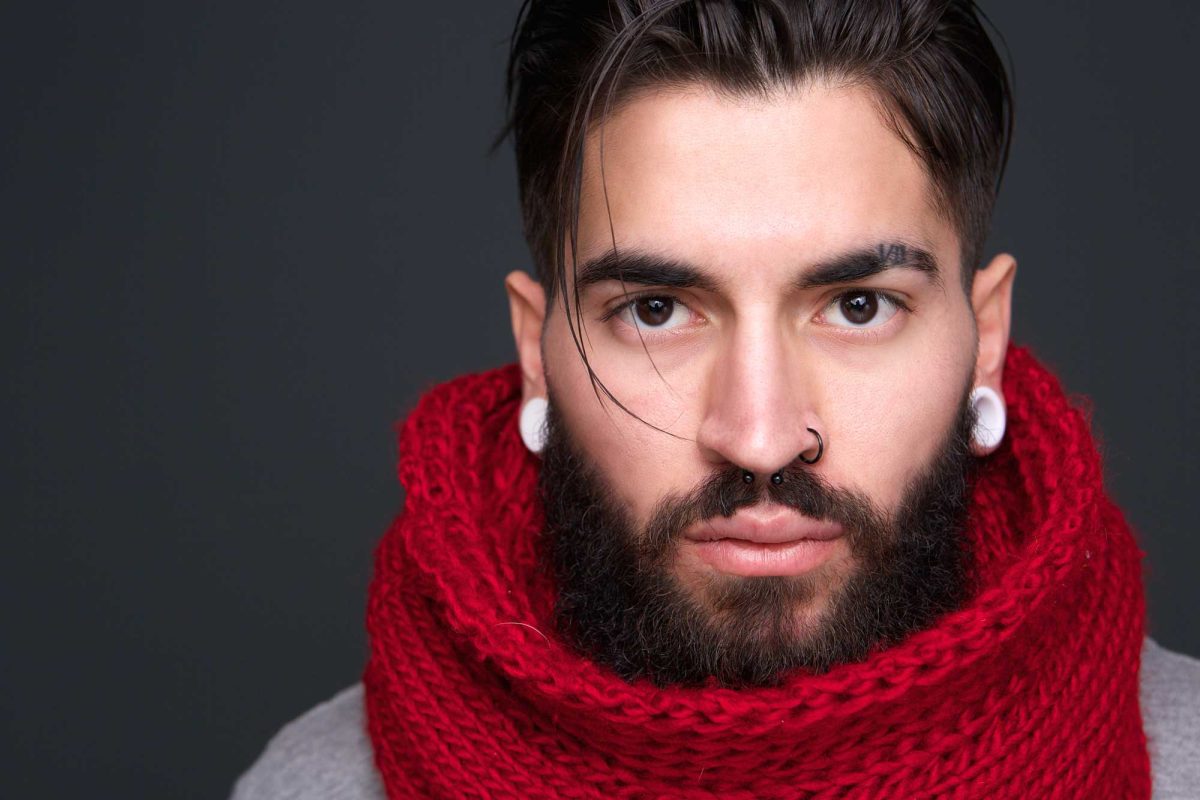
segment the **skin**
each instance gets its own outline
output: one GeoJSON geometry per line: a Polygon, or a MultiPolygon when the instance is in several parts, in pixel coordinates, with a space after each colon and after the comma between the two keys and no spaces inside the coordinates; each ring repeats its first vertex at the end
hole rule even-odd
{"type": "MultiPolygon", "coordinates": [[[[631,411],[670,434],[654,429],[596,395],[569,331],[560,296],[549,308],[539,282],[520,270],[505,279],[526,400],[553,392],[570,435],[595,463],[640,528],[661,498],[693,489],[719,466],[731,463],[765,476],[802,454],[815,455],[814,427],[825,439],[826,453],[812,468],[831,484],[864,493],[890,514],[910,478],[929,463],[949,431],[967,377],[1000,393],[1016,261],[1002,253],[976,274],[969,299],[961,288],[960,235],[935,203],[932,183],[920,162],[885,122],[870,87],[819,82],[774,91],[768,98],[730,97],[702,84],[642,93],[626,102],[603,126],[603,182],[598,127],[586,140],[578,263],[612,249],[642,248],[696,265],[716,287],[679,289],[605,282],[587,286],[582,298],[583,342],[598,377],[631,411]],[[860,281],[805,289],[795,287],[797,276],[840,253],[899,242],[929,251],[941,269],[939,282],[912,268],[890,269],[860,281]],[[666,327],[637,326],[631,309],[603,321],[605,312],[644,292],[677,301],[666,327]],[[858,328],[840,311],[839,298],[865,288],[900,297],[908,311],[881,301],[875,319],[858,328]]],[[[809,608],[797,610],[811,623],[819,618],[824,601],[856,564],[840,540],[814,574],[820,589],[809,608]]],[[[682,583],[699,594],[715,569],[684,543],[673,566],[682,583]]]]}

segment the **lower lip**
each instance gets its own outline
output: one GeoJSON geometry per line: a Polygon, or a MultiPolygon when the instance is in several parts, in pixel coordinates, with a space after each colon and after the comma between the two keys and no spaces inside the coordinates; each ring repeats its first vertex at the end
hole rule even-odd
{"type": "Polygon", "coordinates": [[[806,539],[774,544],[767,544],[729,538],[710,541],[690,541],[691,545],[699,559],[720,572],[744,576],[796,576],[811,571],[829,560],[842,546],[842,536],[830,539],[806,539]]]}

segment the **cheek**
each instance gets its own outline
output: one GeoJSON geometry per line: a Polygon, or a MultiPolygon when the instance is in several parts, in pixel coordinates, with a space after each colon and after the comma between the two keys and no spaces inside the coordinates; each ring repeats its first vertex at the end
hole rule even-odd
{"type": "Polygon", "coordinates": [[[836,484],[853,488],[866,494],[884,509],[894,510],[902,499],[909,480],[933,460],[954,422],[967,369],[961,358],[951,354],[926,360],[901,362],[871,376],[871,381],[830,385],[831,395],[840,399],[822,415],[837,435],[837,440],[829,442],[831,459],[829,479],[836,484]]]}
{"type": "MultiPolygon", "coordinates": [[[[694,460],[695,443],[660,432],[638,420],[615,405],[600,391],[603,401],[598,399],[587,370],[566,326],[559,317],[548,326],[544,356],[546,376],[555,398],[557,407],[572,438],[601,473],[619,500],[641,525],[647,521],[657,501],[670,492],[691,488],[697,480],[693,470],[689,472],[694,460]]],[[[608,363],[589,348],[589,360],[599,379],[626,408],[652,424],[664,428],[674,428],[670,422],[679,422],[680,414],[671,412],[664,401],[664,392],[653,389],[663,385],[650,365],[647,374],[624,365],[608,363]]],[[[634,363],[649,362],[643,353],[634,363]]]]}

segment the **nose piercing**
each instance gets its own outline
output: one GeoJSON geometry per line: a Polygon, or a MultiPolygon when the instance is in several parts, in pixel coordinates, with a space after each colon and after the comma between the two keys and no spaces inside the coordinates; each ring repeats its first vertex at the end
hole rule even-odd
{"type": "MultiPolygon", "coordinates": [[[[805,458],[802,453],[797,456],[803,463],[811,465],[816,463],[822,458],[824,450],[823,439],[818,431],[810,427],[806,429],[817,437],[818,447],[817,453],[812,459],[805,458]]],[[[771,484],[778,486],[782,484],[783,480],[782,469],[770,475],[771,484]]],[[[748,470],[742,470],[742,481],[750,485],[755,479],[754,473],[748,470]]]]}
{"type": "MultiPolygon", "coordinates": [[[[806,464],[814,464],[818,462],[824,454],[824,441],[821,437],[821,434],[816,432],[816,428],[808,428],[817,439],[817,455],[811,458],[805,458],[803,453],[796,457],[806,464]]],[[[784,480],[784,470],[778,470],[770,476],[770,480],[775,486],[779,486],[784,480]]],[[[742,480],[748,483],[754,479],[754,474],[748,472],[743,470],[742,480]]]]}
{"type": "Polygon", "coordinates": [[[823,440],[819,432],[810,427],[806,429],[817,437],[818,445],[818,452],[811,460],[806,458],[801,453],[798,457],[804,464],[815,464],[820,460],[823,454],[823,440]]]}

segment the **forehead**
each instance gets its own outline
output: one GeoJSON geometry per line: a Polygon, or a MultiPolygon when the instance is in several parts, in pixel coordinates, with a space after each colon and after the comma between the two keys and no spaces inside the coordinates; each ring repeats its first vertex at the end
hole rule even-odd
{"type": "Polygon", "coordinates": [[[777,90],[764,97],[732,96],[702,84],[639,93],[589,132],[585,147],[578,253],[580,260],[611,250],[612,242],[669,252],[714,270],[733,269],[750,276],[753,267],[795,263],[874,242],[900,239],[927,243],[945,265],[957,262],[957,237],[936,207],[931,182],[919,161],[883,118],[874,91],[861,85],[841,86],[820,82],[777,90]]]}

